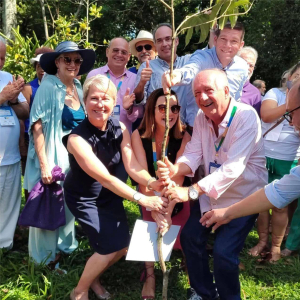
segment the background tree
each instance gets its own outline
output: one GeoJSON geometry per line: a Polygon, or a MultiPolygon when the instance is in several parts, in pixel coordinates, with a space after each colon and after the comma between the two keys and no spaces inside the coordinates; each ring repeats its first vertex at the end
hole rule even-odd
{"type": "Polygon", "coordinates": [[[17,21],[16,17],[17,11],[16,0],[3,0],[2,13],[3,31],[5,35],[6,35],[10,38],[12,37],[11,30],[12,28],[16,27],[17,21]]]}

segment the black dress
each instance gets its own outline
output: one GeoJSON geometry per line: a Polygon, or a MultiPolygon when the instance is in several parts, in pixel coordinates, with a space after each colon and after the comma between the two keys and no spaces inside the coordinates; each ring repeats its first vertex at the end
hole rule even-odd
{"type": "MultiPolygon", "coordinates": [[[[122,249],[129,245],[129,230],[126,216],[122,201],[123,199],[109,190],[105,188],[97,181],[84,172],[78,164],[73,155],[69,154],[70,168],[65,180],[64,185],[65,200],[71,212],[79,222],[87,235],[91,245],[97,253],[104,255],[112,253],[122,249]]],[[[113,118],[108,119],[107,131],[101,131],[92,125],[87,118],[70,133],[79,135],[90,144],[94,153],[105,166],[111,175],[115,176],[122,181],[126,183],[128,176],[124,167],[120,148],[123,137],[119,121],[113,118]]],[[[63,141],[66,147],[68,137],[66,136],[63,141]]]]}

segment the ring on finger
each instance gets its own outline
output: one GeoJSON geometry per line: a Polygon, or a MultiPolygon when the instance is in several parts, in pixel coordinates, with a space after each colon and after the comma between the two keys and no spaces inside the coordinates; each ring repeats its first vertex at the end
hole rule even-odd
{"type": "Polygon", "coordinates": [[[169,195],[168,198],[170,202],[172,199],[172,195],[169,195]]]}

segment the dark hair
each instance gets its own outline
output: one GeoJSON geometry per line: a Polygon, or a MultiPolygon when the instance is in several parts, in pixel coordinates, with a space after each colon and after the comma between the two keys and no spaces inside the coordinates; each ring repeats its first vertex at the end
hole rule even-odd
{"type": "MultiPolygon", "coordinates": [[[[224,26],[223,30],[224,29],[228,29],[237,30],[242,32],[241,39],[241,41],[243,41],[245,33],[245,29],[242,23],[240,22],[236,22],[235,26],[233,27],[232,27],[230,22],[227,22],[224,26]]],[[[215,34],[218,38],[221,32],[221,29],[218,28],[215,32],[215,34]]]]}
{"type": "Polygon", "coordinates": [[[155,43],[155,36],[156,32],[160,27],[164,27],[165,26],[171,29],[172,31],[173,29],[173,28],[171,24],[169,23],[161,23],[157,25],[153,31],[153,39],[155,43]]]}
{"type": "MultiPolygon", "coordinates": [[[[153,134],[154,131],[155,133],[155,111],[157,100],[160,96],[165,96],[164,92],[162,88],[160,88],[153,91],[148,98],[146,103],[144,116],[142,121],[138,129],[142,134],[141,136],[144,138],[151,138],[153,134]]],[[[180,120],[180,114],[179,114],[176,122],[172,128],[170,130],[169,135],[174,137],[174,138],[178,139],[182,138],[183,132],[183,127],[180,120]]],[[[171,91],[171,95],[174,95],[177,101],[178,104],[179,102],[177,96],[177,95],[172,89],[171,91]]]]}

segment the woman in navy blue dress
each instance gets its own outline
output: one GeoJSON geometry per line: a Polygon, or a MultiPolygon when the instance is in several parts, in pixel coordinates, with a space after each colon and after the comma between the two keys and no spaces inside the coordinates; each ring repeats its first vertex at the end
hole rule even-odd
{"type": "Polygon", "coordinates": [[[94,291],[98,299],[110,299],[110,295],[100,283],[99,276],[109,267],[120,259],[126,252],[129,242],[129,232],[124,208],[122,202],[123,198],[134,201],[147,208],[165,213],[168,203],[167,199],[155,196],[144,196],[126,185],[127,173],[137,182],[156,190],[160,190],[161,184],[153,179],[139,164],[131,148],[130,137],[129,133],[125,126],[116,119],[111,117],[116,102],[117,90],[113,83],[105,76],[98,75],[88,79],[84,85],[84,99],[86,107],[87,118],[73,130],[69,136],[63,139],[69,153],[70,167],[64,185],[65,199],[70,210],[84,229],[95,252],[88,260],[77,286],[70,295],[71,300],[87,300],[89,287],[94,291]]]}

